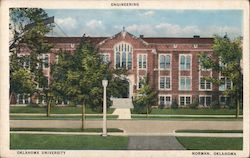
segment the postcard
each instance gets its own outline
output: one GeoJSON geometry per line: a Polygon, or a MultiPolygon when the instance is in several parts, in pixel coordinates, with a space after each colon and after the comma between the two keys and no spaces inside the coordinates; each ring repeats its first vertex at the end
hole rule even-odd
{"type": "Polygon", "coordinates": [[[1,5],[1,38],[0,65],[1,73],[0,157],[7,158],[17,157],[23,158],[32,157],[36,158],[81,157],[107,157],[112,158],[153,157],[249,157],[249,16],[249,2],[244,0],[234,1],[219,0],[169,1],[154,0],[150,1],[86,1],[74,0],[52,1],[46,0],[30,1],[26,0],[19,2],[12,0],[2,0],[1,5]]]}

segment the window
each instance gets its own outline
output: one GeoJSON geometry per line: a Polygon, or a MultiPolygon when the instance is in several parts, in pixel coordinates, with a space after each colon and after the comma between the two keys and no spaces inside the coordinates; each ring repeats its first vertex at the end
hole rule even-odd
{"type": "Polygon", "coordinates": [[[212,97],[210,96],[199,96],[199,105],[206,106],[204,107],[209,106],[210,106],[212,102],[212,97]]]}
{"type": "Polygon", "coordinates": [[[122,52],[122,67],[125,68],[126,68],[126,60],[127,62],[126,56],[126,52],[122,52]]]}
{"type": "Polygon", "coordinates": [[[116,68],[120,67],[120,52],[116,52],[116,68]]]}
{"type": "Polygon", "coordinates": [[[48,54],[44,54],[43,57],[43,68],[48,68],[49,66],[49,55],[48,54]]]}
{"type": "Polygon", "coordinates": [[[29,104],[30,102],[30,95],[28,94],[19,94],[18,93],[16,102],[19,104],[29,104]]]}
{"type": "Polygon", "coordinates": [[[110,55],[107,53],[101,53],[102,61],[107,64],[108,63],[110,62],[110,55]]]}
{"type": "Polygon", "coordinates": [[[114,47],[115,55],[115,67],[118,68],[132,69],[132,46],[129,44],[125,43],[121,43],[119,44],[114,47]]]}
{"type": "Polygon", "coordinates": [[[228,96],[220,96],[219,101],[221,105],[229,105],[231,101],[231,98],[228,96]]]}
{"type": "Polygon", "coordinates": [[[171,77],[164,76],[160,76],[160,80],[159,89],[171,89],[170,78],[171,77]]]}
{"type": "Polygon", "coordinates": [[[190,70],[191,66],[191,55],[187,54],[188,55],[181,54],[180,57],[180,66],[179,66],[181,70],[190,70]]]}
{"type": "Polygon", "coordinates": [[[159,99],[159,105],[165,105],[165,97],[164,96],[160,96],[159,99]]]}
{"type": "Polygon", "coordinates": [[[179,82],[179,90],[191,90],[191,78],[189,77],[180,77],[179,82]]]}
{"type": "Polygon", "coordinates": [[[212,83],[209,81],[205,80],[205,78],[201,77],[200,78],[200,90],[212,90],[212,83]]]}
{"type": "Polygon", "coordinates": [[[38,59],[40,59],[42,64],[38,63],[37,64],[37,68],[36,66],[37,70],[39,68],[41,68],[41,65],[43,69],[46,68],[50,67],[49,66],[49,55],[47,54],[43,54],[39,56],[38,55],[38,59]]]}
{"type": "Polygon", "coordinates": [[[38,81],[37,85],[37,89],[39,89],[48,88],[49,84],[49,80],[47,76],[45,76],[45,80],[40,79],[40,81],[38,81]]]}
{"type": "Polygon", "coordinates": [[[179,105],[182,106],[190,105],[191,103],[191,96],[179,96],[179,105]]]}
{"type": "Polygon", "coordinates": [[[146,69],[147,65],[147,55],[145,54],[139,54],[138,57],[138,65],[139,69],[146,69]]]}
{"type": "Polygon", "coordinates": [[[128,69],[131,69],[132,67],[132,53],[130,51],[128,54],[128,69]]]}
{"type": "Polygon", "coordinates": [[[170,65],[171,59],[170,55],[165,55],[167,54],[163,55],[161,55],[163,54],[159,55],[159,60],[160,64],[159,62],[160,68],[161,69],[170,69],[170,65]]]}
{"type": "Polygon", "coordinates": [[[172,103],[171,98],[171,96],[160,95],[159,98],[159,105],[164,105],[171,106],[171,101],[172,103]]]}
{"type": "Polygon", "coordinates": [[[231,89],[233,85],[232,81],[230,79],[223,77],[220,78],[222,83],[221,84],[219,87],[220,92],[221,91],[224,91],[228,89],[231,89]]]}

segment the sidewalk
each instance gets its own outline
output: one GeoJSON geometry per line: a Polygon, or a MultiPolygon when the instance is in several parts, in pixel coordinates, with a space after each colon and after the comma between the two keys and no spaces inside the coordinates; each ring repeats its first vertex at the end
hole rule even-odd
{"type": "MultiPolygon", "coordinates": [[[[172,136],[191,137],[243,137],[243,134],[241,133],[135,133],[117,132],[108,132],[108,135],[113,136],[172,136]]],[[[103,133],[99,132],[58,132],[34,131],[10,131],[10,133],[21,134],[41,134],[60,135],[100,135],[103,133]]]]}
{"type": "Polygon", "coordinates": [[[128,146],[128,150],[185,150],[185,148],[178,142],[174,136],[131,136],[130,138],[129,136],[128,146]]]}
{"type": "MultiPolygon", "coordinates": [[[[203,118],[202,117],[206,118],[207,117],[222,118],[226,118],[230,117],[231,118],[235,117],[235,115],[177,115],[161,114],[150,114],[147,116],[151,117],[149,116],[158,117],[199,117],[203,118]]],[[[46,114],[42,113],[10,113],[11,116],[47,116],[46,114]]],[[[50,116],[80,116],[83,114],[50,114],[50,116]]],[[[87,116],[101,116],[104,114],[84,114],[87,116]]],[[[146,116],[146,114],[131,114],[131,116],[146,116]]],[[[111,114],[106,114],[109,115],[117,115],[114,110],[114,112],[111,114]]],[[[243,115],[239,115],[239,117],[243,118],[243,115]]],[[[122,110],[126,110],[128,109],[124,109],[122,110]]]]}

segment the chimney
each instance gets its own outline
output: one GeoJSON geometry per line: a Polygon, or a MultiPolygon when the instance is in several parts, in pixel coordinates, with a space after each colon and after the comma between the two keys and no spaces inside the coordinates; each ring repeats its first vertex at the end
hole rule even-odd
{"type": "Polygon", "coordinates": [[[144,38],[144,35],[140,35],[140,38],[144,38]]]}
{"type": "Polygon", "coordinates": [[[200,38],[200,36],[198,35],[194,35],[193,38],[200,38]]]}

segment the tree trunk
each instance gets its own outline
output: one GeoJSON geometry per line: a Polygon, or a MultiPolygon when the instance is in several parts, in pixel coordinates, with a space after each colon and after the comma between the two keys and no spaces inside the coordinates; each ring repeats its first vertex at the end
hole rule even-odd
{"type": "Polygon", "coordinates": [[[82,131],[84,131],[84,127],[85,115],[85,104],[83,102],[82,109],[82,131]]]}
{"type": "Polygon", "coordinates": [[[13,92],[11,92],[9,99],[9,104],[11,104],[11,100],[13,95],[13,92]]]}
{"type": "Polygon", "coordinates": [[[148,117],[148,110],[149,112],[148,107],[147,105],[146,117],[147,119],[148,117]]]}
{"type": "Polygon", "coordinates": [[[239,116],[239,114],[240,108],[239,110],[240,106],[240,100],[241,99],[237,98],[236,111],[236,118],[240,117],[239,116]]]}
{"type": "Polygon", "coordinates": [[[49,99],[47,105],[47,117],[51,116],[50,115],[51,105],[51,99],[49,99]]]}

